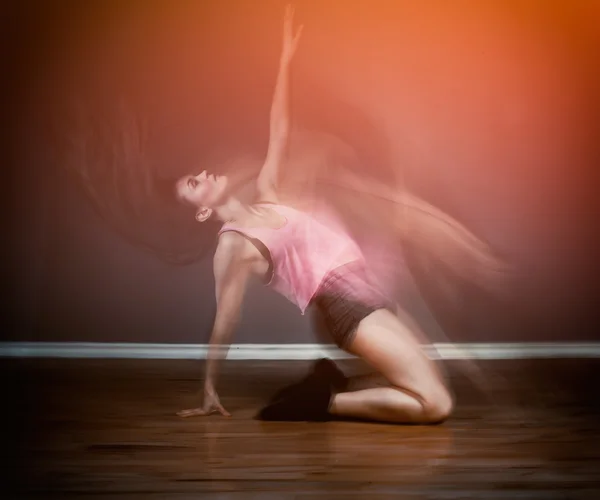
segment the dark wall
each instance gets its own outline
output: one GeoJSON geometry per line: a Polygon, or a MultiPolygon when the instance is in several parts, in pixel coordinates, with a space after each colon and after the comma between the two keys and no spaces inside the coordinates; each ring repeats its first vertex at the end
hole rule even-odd
{"type": "MultiPolygon", "coordinates": [[[[476,291],[462,289],[461,307],[448,318],[445,305],[429,304],[453,341],[593,340],[599,337],[590,321],[594,307],[592,176],[598,159],[596,142],[598,11],[593,2],[331,2],[298,2],[295,16],[306,25],[294,67],[294,118],[300,126],[334,134],[355,145],[364,161],[380,166],[383,148],[389,164],[401,166],[410,185],[489,240],[516,264],[518,277],[510,306],[489,300],[476,291]],[[359,123],[377,124],[366,135],[359,123]]],[[[13,41],[6,64],[15,78],[10,100],[12,140],[9,149],[11,180],[6,198],[11,216],[6,273],[11,283],[5,318],[9,340],[206,343],[215,309],[210,258],[189,266],[173,266],[129,243],[96,213],[63,164],[77,160],[64,145],[71,126],[68,112],[75,96],[95,112],[91,136],[104,126],[109,140],[97,144],[99,158],[118,134],[118,122],[101,122],[119,99],[129,99],[147,119],[153,134],[144,151],[149,162],[172,174],[206,162],[218,152],[263,154],[268,138],[268,112],[278,56],[282,2],[218,2],[174,7],[168,2],[130,3],[128,8],[79,6],[56,2],[56,9],[11,12],[13,41]]],[[[315,342],[309,318],[300,316],[290,304],[259,286],[252,286],[236,341],[255,343],[315,342]]],[[[405,292],[410,308],[433,338],[445,337],[411,284],[405,292]]]]}

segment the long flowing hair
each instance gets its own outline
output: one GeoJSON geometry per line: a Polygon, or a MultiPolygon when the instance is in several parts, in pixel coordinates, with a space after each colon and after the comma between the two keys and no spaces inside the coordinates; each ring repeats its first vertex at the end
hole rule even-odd
{"type": "MultiPolygon", "coordinates": [[[[157,160],[152,147],[152,131],[147,121],[123,99],[101,111],[79,103],[72,110],[70,125],[63,136],[62,164],[72,175],[99,216],[130,243],[170,263],[181,265],[191,264],[207,255],[214,248],[219,224],[211,220],[200,224],[195,220],[193,207],[182,203],[175,197],[175,184],[179,174],[172,171],[183,173],[185,165],[177,169],[167,168],[157,160]]],[[[193,165],[188,165],[188,171],[193,173],[193,165]]],[[[173,153],[173,162],[177,162],[177,154],[173,153]]]]}

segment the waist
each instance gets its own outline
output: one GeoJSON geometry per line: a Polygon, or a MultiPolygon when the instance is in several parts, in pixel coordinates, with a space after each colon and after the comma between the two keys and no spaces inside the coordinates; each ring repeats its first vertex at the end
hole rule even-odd
{"type": "Polygon", "coordinates": [[[364,263],[362,260],[354,260],[335,267],[326,273],[318,289],[318,294],[328,289],[338,281],[346,279],[350,276],[357,277],[370,281],[368,278],[368,272],[364,263]]]}

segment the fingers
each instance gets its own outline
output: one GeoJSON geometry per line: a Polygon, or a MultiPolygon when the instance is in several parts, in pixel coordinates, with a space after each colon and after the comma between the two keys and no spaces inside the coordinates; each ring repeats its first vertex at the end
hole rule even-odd
{"type": "Polygon", "coordinates": [[[226,410],[225,410],[223,406],[219,403],[217,406],[217,410],[224,416],[229,417],[231,417],[231,414],[226,410]]]}
{"type": "Polygon", "coordinates": [[[294,17],[295,9],[292,4],[288,4],[286,8],[284,19],[284,31],[287,33],[291,35],[293,31],[293,21],[294,17]]]}
{"type": "Polygon", "coordinates": [[[295,10],[294,5],[290,3],[286,5],[285,15],[285,19],[286,23],[290,23],[292,22],[295,10]]]}
{"type": "Polygon", "coordinates": [[[203,408],[188,409],[177,412],[177,416],[183,418],[187,418],[195,416],[206,416],[210,415],[214,413],[219,413],[226,417],[231,417],[231,415],[220,403],[210,410],[206,410],[203,408]]]}
{"type": "Polygon", "coordinates": [[[203,408],[194,408],[196,409],[191,409],[183,410],[176,413],[180,417],[185,418],[193,416],[204,416],[208,415],[208,411],[207,413],[203,408]]]}
{"type": "Polygon", "coordinates": [[[300,25],[294,34],[293,24],[293,20],[295,9],[292,4],[287,4],[284,19],[284,40],[288,45],[288,50],[293,53],[300,38],[303,29],[303,25],[300,25]]]}

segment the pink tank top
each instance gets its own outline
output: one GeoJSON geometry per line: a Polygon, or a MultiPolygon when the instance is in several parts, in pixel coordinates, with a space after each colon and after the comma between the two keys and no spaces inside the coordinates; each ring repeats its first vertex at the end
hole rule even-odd
{"type": "Polygon", "coordinates": [[[305,213],[287,206],[265,203],[260,205],[273,210],[286,219],[284,225],[277,229],[262,227],[243,228],[227,223],[221,228],[219,235],[227,231],[235,231],[251,239],[259,240],[268,250],[271,262],[272,273],[267,285],[285,297],[300,308],[301,313],[304,314],[311,300],[317,291],[324,277],[332,270],[342,265],[363,259],[359,246],[340,227],[319,221],[305,213]]]}

